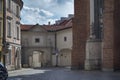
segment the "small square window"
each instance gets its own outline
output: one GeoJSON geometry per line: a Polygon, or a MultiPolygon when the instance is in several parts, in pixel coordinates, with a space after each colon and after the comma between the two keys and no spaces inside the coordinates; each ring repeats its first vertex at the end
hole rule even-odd
{"type": "Polygon", "coordinates": [[[35,43],[39,43],[40,41],[39,37],[38,39],[37,37],[35,40],[35,43]]]}
{"type": "Polygon", "coordinates": [[[67,37],[64,37],[64,41],[67,41],[67,37]]]}

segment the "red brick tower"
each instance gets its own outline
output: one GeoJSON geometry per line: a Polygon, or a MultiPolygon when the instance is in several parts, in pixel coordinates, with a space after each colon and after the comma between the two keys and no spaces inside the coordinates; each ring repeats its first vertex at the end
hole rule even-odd
{"type": "Polygon", "coordinates": [[[111,71],[115,70],[120,69],[120,8],[119,10],[120,5],[120,1],[118,0],[104,0],[104,33],[103,48],[103,56],[102,54],[103,58],[102,63],[103,63],[102,65],[102,69],[105,70],[113,70],[111,71]]]}
{"type": "MultiPolygon", "coordinates": [[[[99,53],[101,55],[100,57],[102,60],[103,61],[99,63],[103,65],[100,65],[102,70],[107,70],[111,71],[120,69],[120,8],[119,10],[120,5],[120,1],[118,0],[104,0],[103,3],[104,8],[103,9],[103,14],[102,18],[103,22],[103,33],[100,34],[103,34],[101,39],[102,39],[103,42],[102,43],[101,51],[97,51],[96,53],[99,53]]],[[[72,60],[72,69],[80,68],[83,69],[85,64],[86,58],[86,54],[87,54],[89,54],[90,56],[88,56],[88,64],[90,63],[91,64],[89,60],[92,57],[94,58],[95,55],[91,56],[90,54],[89,51],[86,53],[86,49],[91,47],[86,47],[86,44],[89,37],[90,30],[90,0],[75,0],[75,15],[73,25],[73,43],[72,60]]],[[[96,47],[95,48],[91,50],[96,51],[96,47]]],[[[87,65],[87,66],[92,67],[92,65],[87,65]]],[[[98,32],[94,31],[96,32],[95,34],[98,32]]],[[[95,58],[94,61],[96,61],[95,58]]],[[[97,27],[96,25],[95,28],[97,27]]],[[[97,31],[99,31],[98,29],[97,31]]],[[[99,45],[95,45],[97,46],[99,45]]]]}
{"type": "Polygon", "coordinates": [[[73,25],[73,44],[72,59],[72,69],[79,69],[77,68],[83,69],[84,67],[85,57],[85,53],[86,43],[89,31],[88,29],[89,25],[89,13],[90,15],[89,11],[90,13],[89,8],[89,1],[91,0],[74,0],[75,6],[75,15],[73,25]]]}

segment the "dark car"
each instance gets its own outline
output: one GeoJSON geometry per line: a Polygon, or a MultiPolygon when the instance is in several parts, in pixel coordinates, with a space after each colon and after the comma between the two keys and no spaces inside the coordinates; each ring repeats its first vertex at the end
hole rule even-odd
{"type": "Polygon", "coordinates": [[[5,66],[1,63],[0,64],[0,80],[7,80],[8,76],[8,72],[5,66]]]}

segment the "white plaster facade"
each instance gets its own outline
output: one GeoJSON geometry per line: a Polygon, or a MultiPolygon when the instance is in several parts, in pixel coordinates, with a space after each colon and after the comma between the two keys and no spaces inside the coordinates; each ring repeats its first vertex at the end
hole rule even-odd
{"type": "MultiPolygon", "coordinates": [[[[51,66],[63,66],[64,67],[64,66],[71,66],[71,51],[72,51],[72,46],[73,44],[72,44],[73,41],[72,41],[73,38],[72,36],[74,35],[72,34],[72,18],[69,19],[68,20],[65,20],[65,22],[63,22],[64,24],[63,25],[58,25],[57,23],[56,25],[42,25],[41,27],[40,25],[29,25],[27,26],[27,25],[24,26],[24,25],[21,25],[21,29],[22,29],[22,57],[23,59],[22,59],[23,61],[22,61],[23,63],[22,63],[24,67],[32,67],[34,65],[30,63],[33,63],[35,61],[35,62],[38,62],[38,64],[37,63],[34,64],[35,66],[38,66],[39,65],[40,68],[41,66],[48,66],[51,65],[51,66]],[[39,58],[40,60],[39,61],[41,61],[41,62],[38,62],[38,59],[36,58],[36,59],[33,59],[33,58],[35,55],[39,55],[41,57],[39,58]],[[35,43],[35,40],[37,38],[40,39],[40,42],[39,43],[35,43]],[[34,55],[33,52],[35,52],[39,54],[36,54],[34,55]],[[25,28],[30,28],[30,29],[28,29],[26,30],[25,28]],[[39,63],[41,63],[40,65],[39,63]],[[31,26],[31,28],[30,27],[31,26]],[[28,58],[28,57],[30,57],[28,58]]],[[[36,56],[37,57],[37,56],[36,56]]]]}
{"type": "Polygon", "coordinates": [[[35,25],[37,26],[35,26],[29,30],[27,31],[22,31],[22,61],[23,67],[38,67],[47,66],[51,66],[52,62],[52,54],[54,47],[55,44],[53,43],[55,42],[54,33],[48,32],[43,27],[39,26],[35,25]],[[38,59],[36,55],[40,55],[39,56],[39,61],[38,59]],[[39,42],[36,42],[36,38],[38,41],[39,42]],[[35,62],[36,60],[36,64],[35,62]],[[35,57],[36,56],[36,59],[35,57]]]}
{"type": "Polygon", "coordinates": [[[62,66],[63,67],[67,66],[71,66],[71,58],[72,44],[72,28],[68,28],[68,29],[61,30],[57,32],[57,48],[59,52],[58,55],[58,66],[62,66]]]}
{"type": "Polygon", "coordinates": [[[68,28],[70,29],[66,29],[58,31],[57,32],[57,47],[59,50],[59,51],[63,49],[72,49],[72,28],[68,28]],[[66,36],[66,40],[65,42],[65,38],[66,36]]]}

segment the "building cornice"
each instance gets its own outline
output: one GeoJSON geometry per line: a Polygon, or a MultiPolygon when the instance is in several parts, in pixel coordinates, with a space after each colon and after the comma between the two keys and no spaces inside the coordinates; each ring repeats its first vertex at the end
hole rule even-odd
{"type": "Polygon", "coordinates": [[[20,7],[21,10],[23,6],[23,1],[21,0],[11,0],[13,1],[19,5],[20,7]]]}

